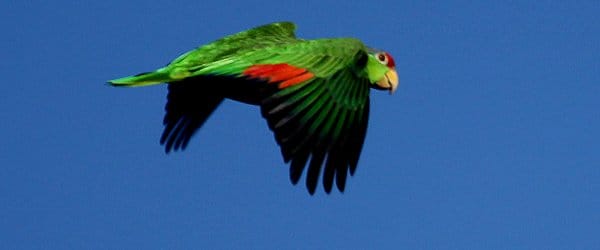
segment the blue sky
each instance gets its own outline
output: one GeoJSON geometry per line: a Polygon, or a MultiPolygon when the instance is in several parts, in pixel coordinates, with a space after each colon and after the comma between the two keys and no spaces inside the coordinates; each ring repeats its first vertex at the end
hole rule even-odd
{"type": "Polygon", "coordinates": [[[146,249],[281,248],[482,249],[588,249],[600,246],[600,142],[600,25],[598,1],[496,1],[384,1],[342,2],[336,1],[293,2],[275,1],[106,1],[83,2],[9,1],[2,4],[0,16],[3,87],[0,96],[0,167],[0,240],[4,248],[87,249],[127,248],[146,249]],[[356,37],[373,47],[384,49],[395,57],[402,84],[395,95],[373,91],[369,129],[357,173],[348,181],[346,192],[326,195],[319,186],[316,196],[309,196],[303,185],[292,186],[275,142],[257,108],[228,101],[213,115],[184,152],[166,155],[158,143],[167,87],[163,86],[121,90],[105,85],[107,80],[158,68],[184,52],[214,39],[262,24],[283,20],[296,21],[300,38],[356,37]]]}

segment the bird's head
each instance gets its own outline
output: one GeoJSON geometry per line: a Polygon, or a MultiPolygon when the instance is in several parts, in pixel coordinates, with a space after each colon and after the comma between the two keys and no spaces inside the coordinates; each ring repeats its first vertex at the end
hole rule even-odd
{"type": "Polygon", "coordinates": [[[394,93],[399,83],[398,75],[395,69],[395,64],[394,60],[391,55],[386,52],[373,50],[369,51],[367,64],[366,68],[366,72],[371,83],[371,87],[376,89],[385,90],[389,90],[390,94],[394,93]]]}

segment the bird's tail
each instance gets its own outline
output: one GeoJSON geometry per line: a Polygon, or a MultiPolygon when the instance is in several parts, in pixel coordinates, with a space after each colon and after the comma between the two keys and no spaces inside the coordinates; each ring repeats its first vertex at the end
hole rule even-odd
{"type": "Polygon", "coordinates": [[[151,72],[142,73],[135,75],[116,79],[108,81],[109,84],[113,86],[136,87],[154,85],[166,82],[173,80],[170,76],[169,72],[164,68],[151,72]]]}

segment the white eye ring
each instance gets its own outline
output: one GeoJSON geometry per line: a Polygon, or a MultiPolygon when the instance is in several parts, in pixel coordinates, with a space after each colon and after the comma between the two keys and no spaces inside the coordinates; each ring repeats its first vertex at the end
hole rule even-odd
{"type": "Polygon", "coordinates": [[[384,65],[388,66],[387,65],[389,60],[388,61],[388,56],[384,53],[378,53],[375,55],[378,61],[384,65]]]}

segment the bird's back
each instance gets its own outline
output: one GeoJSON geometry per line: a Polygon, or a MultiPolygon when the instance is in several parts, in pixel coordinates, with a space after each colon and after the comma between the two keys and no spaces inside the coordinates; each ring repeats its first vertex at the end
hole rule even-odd
{"type": "Polygon", "coordinates": [[[210,62],[214,62],[233,55],[238,55],[246,52],[273,46],[294,43],[300,41],[296,38],[295,33],[296,25],[290,22],[279,22],[261,26],[224,37],[211,43],[199,47],[180,56],[171,62],[170,65],[176,65],[182,67],[199,66],[210,62]]]}

